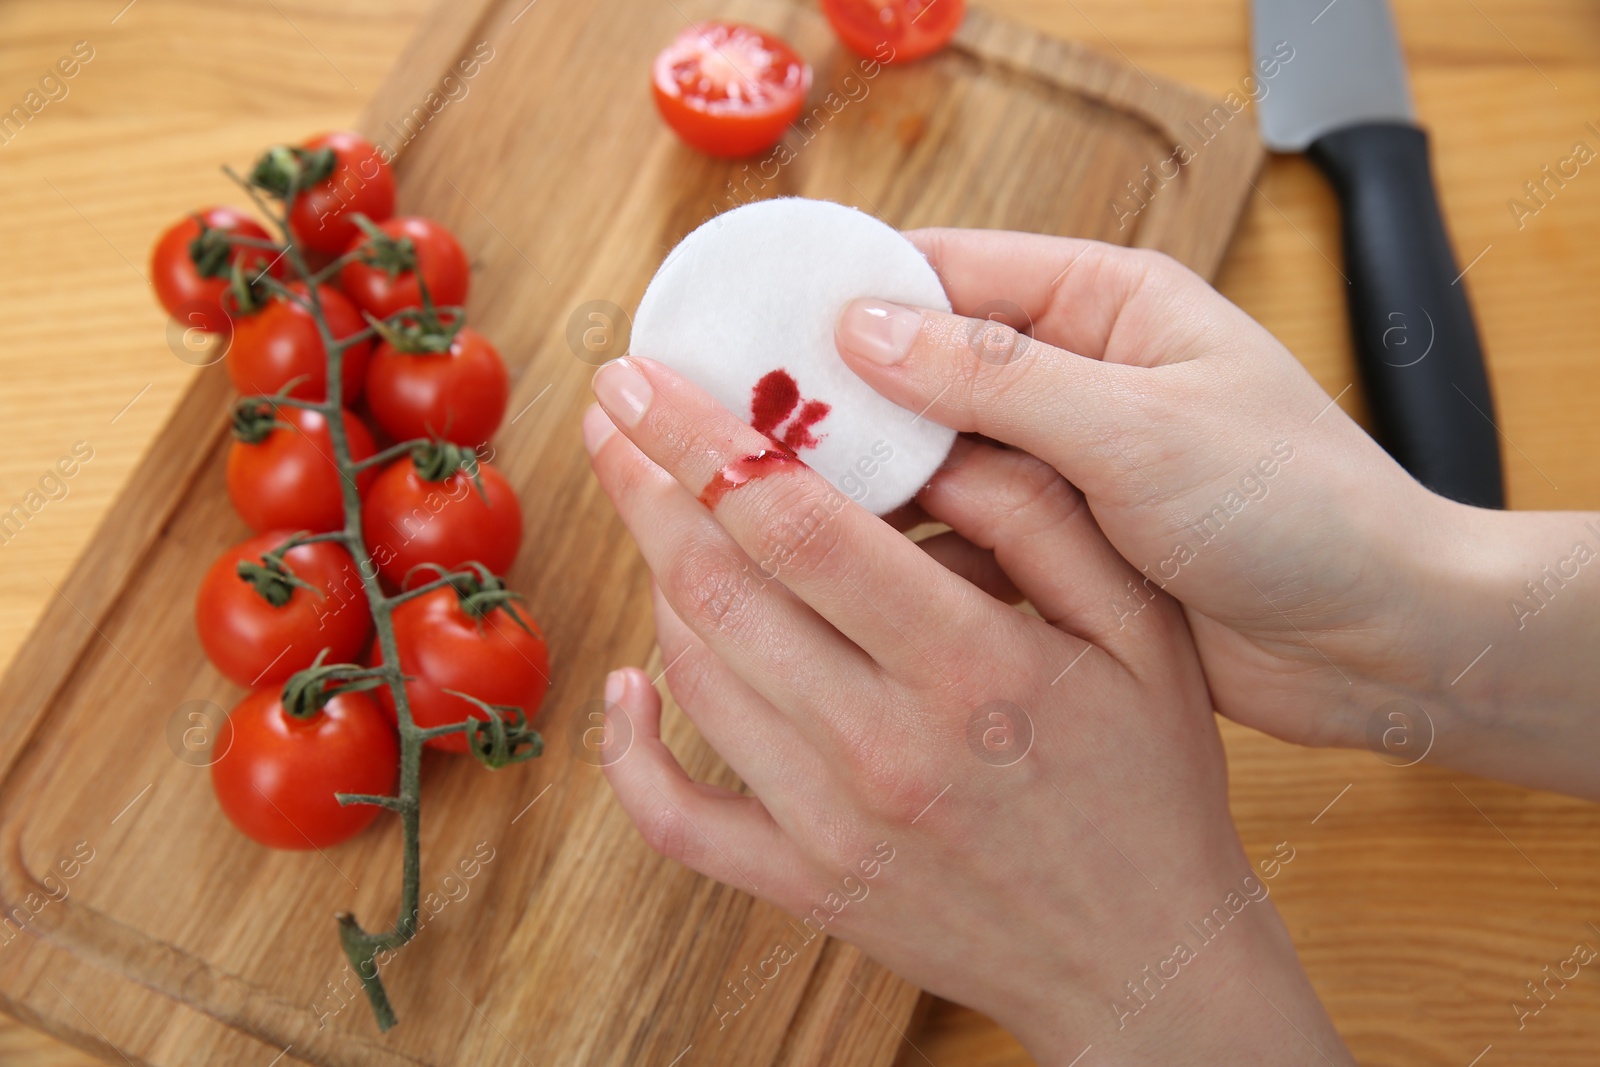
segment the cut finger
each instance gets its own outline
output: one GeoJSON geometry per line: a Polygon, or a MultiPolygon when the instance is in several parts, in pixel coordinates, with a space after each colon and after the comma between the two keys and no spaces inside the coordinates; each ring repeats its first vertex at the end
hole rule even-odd
{"type": "Polygon", "coordinates": [[[940,653],[961,644],[966,636],[929,621],[980,617],[984,606],[971,588],[937,565],[902,536],[839,491],[787,449],[775,449],[772,442],[723,408],[703,391],[661,364],[630,357],[606,365],[596,374],[595,389],[602,405],[633,444],[700,498],[763,574],[774,577],[892,674],[939,675],[940,653]]]}
{"type": "Polygon", "coordinates": [[[596,406],[586,415],[594,472],[632,534],[674,613],[736,674],[809,736],[821,739],[849,726],[844,715],[853,702],[881,692],[882,672],[870,658],[748,556],[727,531],[673,477],[646,457],[631,440],[619,433],[607,437],[596,423],[610,423],[607,415],[596,406]],[[817,663],[827,663],[830,669],[820,678],[817,663]]]}

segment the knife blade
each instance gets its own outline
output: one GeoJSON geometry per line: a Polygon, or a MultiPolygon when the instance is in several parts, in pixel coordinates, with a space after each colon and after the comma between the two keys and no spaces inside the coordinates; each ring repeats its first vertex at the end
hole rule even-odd
{"type": "Polygon", "coordinates": [[[1330,181],[1339,199],[1349,314],[1358,364],[1378,438],[1394,458],[1428,488],[1453,499],[1483,507],[1504,507],[1499,445],[1492,396],[1474,318],[1437,198],[1427,134],[1415,121],[1400,43],[1386,0],[1253,0],[1252,43],[1259,70],[1277,64],[1277,77],[1257,102],[1262,140],[1276,152],[1305,152],[1330,181]]]}

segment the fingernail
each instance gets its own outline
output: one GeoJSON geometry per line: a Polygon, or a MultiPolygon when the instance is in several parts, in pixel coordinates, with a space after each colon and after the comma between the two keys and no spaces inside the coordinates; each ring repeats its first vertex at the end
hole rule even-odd
{"type": "Polygon", "coordinates": [[[631,361],[625,358],[619,358],[603,365],[595,374],[592,385],[597,398],[609,415],[629,427],[637,426],[653,398],[653,391],[648,381],[631,361]]]}
{"type": "Polygon", "coordinates": [[[917,310],[875,299],[857,299],[846,305],[838,320],[836,338],[839,345],[856,356],[881,365],[895,365],[904,358],[919,333],[922,317],[917,310]]]}
{"type": "Polygon", "coordinates": [[[611,671],[607,676],[604,687],[604,703],[609,704],[619,704],[624,694],[626,686],[626,675],[621,669],[611,671]]]}
{"type": "Polygon", "coordinates": [[[587,451],[593,457],[617,429],[608,414],[597,404],[590,404],[582,419],[582,436],[587,451]]]}

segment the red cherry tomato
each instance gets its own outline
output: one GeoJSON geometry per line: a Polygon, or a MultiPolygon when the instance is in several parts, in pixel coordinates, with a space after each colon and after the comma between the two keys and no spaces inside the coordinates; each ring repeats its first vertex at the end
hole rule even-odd
{"type": "Polygon", "coordinates": [[[507,370],[492,343],[469,327],[460,328],[447,353],[408,353],[397,350],[387,343],[380,344],[369,366],[366,391],[371,412],[385,433],[400,441],[437,435],[460,445],[475,446],[485,443],[498,428],[505,411],[509,389],[507,370]]]}
{"type": "Polygon", "coordinates": [[[283,544],[293,531],[273,531],[237,544],[218,557],[201,582],[195,605],[196,628],[207,656],[227,678],[244,687],[280,685],[296,672],[310,666],[320,650],[328,649],[328,663],[354,662],[364,653],[373,628],[361,582],[350,554],[341,546],[327,541],[294,546],[281,559],[290,574],[315,592],[276,576],[283,572],[263,562],[263,556],[283,544]],[[238,574],[241,562],[264,568],[253,581],[238,574]]]}
{"type": "MultiPolygon", "coordinates": [[[[229,497],[241,517],[256,531],[277,530],[324,532],[344,528],[341,485],[326,420],[321,413],[287,405],[277,410],[276,419],[289,425],[274,428],[259,444],[235,440],[228,455],[226,478],[229,497]]],[[[358,461],[372,456],[376,450],[369,430],[347,410],[342,416],[352,460],[358,461]]],[[[358,489],[366,490],[376,475],[370,468],[357,476],[358,489]]]]}
{"type": "MultiPolygon", "coordinates": [[[[384,319],[401,310],[422,306],[421,292],[417,277],[419,270],[433,304],[440,307],[464,305],[468,294],[470,267],[465,253],[456,239],[444,226],[430,219],[418,217],[396,217],[379,224],[379,229],[395,241],[410,240],[417,268],[390,272],[381,259],[375,264],[359,260],[347,263],[339,272],[339,284],[344,293],[360,307],[377,318],[384,319]]],[[[344,251],[348,253],[372,242],[363,233],[344,251]]]]}
{"type": "Polygon", "coordinates": [[[365,495],[362,517],[365,542],[382,576],[398,586],[413,568],[430,562],[451,570],[476,560],[496,574],[504,574],[514,562],[522,534],[522,518],[516,494],[504,477],[486,462],[477,464],[482,496],[472,478],[459,469],[440,482],[429,482],[419,475],[414,458],[408,457],[385,468],[365,495]]]}
{"type": "Polygon", "coordinates": [[[153,250],[150,269],[153,287],[163,308],[185,326],[220,333],[230,329],[230,317],[223,306],[223,295],[229,284],[232,264],[238,261],[251,276],[271,265],[273,274],[281,274],[283,267],[273,252],[228,242],[229,235],[269,240],[268,232],[252,218],[230,207],[209,207],[173,224],[161,235],[153,250]]]}
{"type": "Polygon", "coordinates": [[[360,232],[351,216],[360,212],[376,223],[389,218],[393,211],[395,188],[393,174],[378,148],[357,134],[346,132],[332,132],[312,139],[301,147],[308,152],[330,147],[336,157],[333,172],[324,180],[300,192],[290,206],[289,217],[291,230],[302,246],[312,251],[332,256],[342,253],[360,232]]]}
{"type": "Polygon", "coordinates": [[[224,813],[243,834],[264,845],[282,849],[326,848],[351,838],[372,822],[381,809],[371,805],[340,806],[334,793],[389,794],[395,785],[399,752],[394,730],[375,700],[363,692],[337,694],[322,709],[303,721],[287,714],[275,688],[250,693],[232,710],[216,742],[221,755],[210,767],[214,792],[224,813]]]}
{"type": "MultiPolygon", "coordinates": [[[[230,378],[238,392],[248,395],[273,395],[292,379],[301,379],[289,395],[314,400],[325,399],[327,386],[326,348],[311,312],[295,301],[275,296],[256,312],[235,316],[234,335],[226,360],[230,378]]],[[[347,298],[330,286],[320,286],[318,296],[331,333],[337,339],[348,337],[367,327],[359,312],[347,298]]],[[[343,404],[348,405],[360,400],[371,350],[370,338],[344,348],[340,378],[343,404]]],[[[293,282],[288,288],[305,298],[309,291],[304,282],[293,282]]]]}
{"type": "Polygon", "coordinates": [[[755,27],[725,22],[706,22],[687,28],[655,57],[652,82],[656,104],[667,123],[691,146],[714,156],[733,157],[752,155],[772,147],[800,113],[812,80],[811,70],[785,42],[755,27]]]}
{"type": "Polygon", "coordinates": [[[942,48],[959,28],[965,13],[965,0],[821,0],[822,10],[844,44],[857,53],[888,63],[916,60],[942,48]]]}
{"type": "MultiPolygon", "coordinates": [[[[514,618],[506,606],[495,606],[480,618],[470,615],[455,588],[443,588],[397,605],[392,615],[401,670],[409,679],[406,690],[413,722],[424,729],[486,716],[478,707],[446,691],[467,693],[489,704],[521,707],[531,723],[550,683],[547,645],[541,630],[519,606],[514,618]],[[516,618],[528,624],[526,631],[516,618]]],[[[463,754],[469,750],[465,733],[446,735],[426,742],[430,747],[463,754]]],[[[397,719],[391,692],[385,687],[375,691],[388,718],[397,719]]],[[[374,650],[375,663],[382,663],[381,654],[374,650]]]]}

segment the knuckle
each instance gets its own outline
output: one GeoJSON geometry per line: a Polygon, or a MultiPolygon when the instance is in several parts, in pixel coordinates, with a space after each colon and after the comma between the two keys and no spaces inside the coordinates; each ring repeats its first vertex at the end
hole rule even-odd
{"type": "Polygon", "coordinates": [[[722,630],[740,616],[759,593],[761,584],[744,562],[721,548],[695,547],[674,558],[663,577],[662,588],[668,600],[685,620],[722,630]]]}
{"type": "Polygon", "coordinates": [[[861,839],[858,815],[841,810],[836,812],[831,811],[812,821],[805,827],[806,849],[819,866],[833,871],[849,862],[861,839]]]}
{"type": "Polygon", "coordinates": [[[654,462],[670,472],[682,470],[686,458],[707,451],[703,437],[696,426],[674,405],[669,403],[650,404],[644,424],[650,441],[648,450],[654,462]]]}
{"type": "Polygon", "coordinates": [[[652,488],[659,477],[659,472],[635,450],[611,448],[601,450],[597,457],[597,463],[602,466],[603,481],[609,484],[613,496],[623,499],[633,498],[652,488]]]}
{"type": "MultiPolygon", "coordinates": [[[[1194,465],[1199,457],[1195,454],[1201,445],[1214,450],[1220,437],[1216,418],[1216,398],[1197,391],[1178,380],[1163,383],[1163,387],[1142,390],[1129,396],[1127,424],[1106,437],[1108,446],[1119,449],[1125,465],[1150,470],[1162,469],[1176,462],[1194,465]],[[1160,432],[1150,432],[1149,427],[1160,427],[1160,432]]],[[[1164,501],[1181,492],[1170,478],[1139,478],[1153,502],[1164,501]],[[1171,493],[1162,493],[1157,487],[1164,484],[1171,486],[1171,493]]]]}
{"type": "Polygon", "coordinates": [[[820,867],[829,870],[853,867],[869,849],[864,843],[869,835],[863,829],[859,815],[842,812],[815,819],[807,829],[807,850],[820,867]]]}
{"type": "Polygon", "coordinates": [[[984,431],[988,421],[986,413],[1024,408],[1029,389],[1037,389],[1033,375],[1039,364],[1038,354],[1051,348],[1000,320],[943,315],[925,323],[922,343],[936,352],[948,381],[938,400],[941,411],[965,418],[957,428],[984,431]]]}
{"type": "Polygon", "coordinates": [[[669,805],[664,805],[653,810],[646,821],[640,825],[640,831],[650,848],[663,857],[678,863],[692,866],[693,848],[690,836],[693,832],[677,809],[669,805]]]}
{"type": "Polygon", "coordinates": [[[916,782],[907,766],[902,753],[890,753],[875,751],[854,762],[854,772],[858,796],[866,810],[880,820],[891,823],[904,823],[915,817],[920,807],[913,807],[916,782]]]}
{"type": "Polygon", "coordinates": [[[1024,335],[1009,323],[997,318],[972,319],[967,331],[966,343],[970,354],[979,361],[991,365],[1001,365],[1009,362],[1020,354],[1019,345],[1025,344],[1024,335]]]}
{"type": "Polygon", "coordinates": [[[834,521],[849,501],[819,477],[781,479],[766,498],[753,528],[752,537],[760,573],[774,577],[785,572],[797,578],[816,577],[832,565],[841,542],[841,531],[834,521]]]}
{"type": "Polygon", "coordinates": [[[1056,527],[1073,515],[1082,504],[1083,497],[1050,465],[1026,453],[1014,453],[1012,477],[1006,487],[1006,500],[996,520],[1000,531],[1005,534],[1029,533],[1044,527],[1056,527]]]}
{"type": "Polygon", "coordinates": [[[709,705],[710,699],[723,690],[723,680],[718,669],[718,661],[708,654],[691,649],[684,651],[663,647],[662,656],[672,667],[666,674],[666,681],[675,701],[693,722],[697,713],[709,705]]]}
{"type": "Polygon", "coordinates": [[[932,794],[927,786],[937,775],[921,746],[910,741],[918,733],[895,724],[888,716],[882,716],[852,737],[841,738],[842,765],[859,808],[877,824],[907,825],[923,810],[932,794]]]}
{"type": "Polygon", "coordinates": [[[1166,252],[1145,248],[1123,248],[1117,253],[1122,259],[1131,278],[1136,279],[1139,287],[1147,287],[1160,291],[1169,291],[1190,286],[1198,277],[1190,269],[1166,252]]]}

